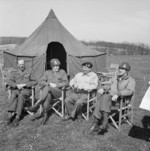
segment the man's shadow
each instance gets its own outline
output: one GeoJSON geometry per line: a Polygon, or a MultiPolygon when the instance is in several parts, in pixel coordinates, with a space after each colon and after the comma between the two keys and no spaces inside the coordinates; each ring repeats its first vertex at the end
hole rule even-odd
{"type": "Polygon", "coordinates": [[[142,122],[143,127],[138,127],[140,126],[133,125],[128,135],[134,138],[140,139],[148,141],[150,141],[150,116],[144,116],[141,122],[142,122]]]}

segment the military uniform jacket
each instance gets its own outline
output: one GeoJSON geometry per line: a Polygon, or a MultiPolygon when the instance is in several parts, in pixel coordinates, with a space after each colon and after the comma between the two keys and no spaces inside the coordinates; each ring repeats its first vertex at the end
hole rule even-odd
{"type": "Polygon", "coordinates": [[[112,106],[111,100],[112,96],[116,94],[117,95],[120,97],[121,96],[129,96],[133,95],[133,94],[135,90],[135,81],[131,76],[127,75],[127,76],[120,78],[116,78],[112,79],[112,81],[110,82],[112,82],[110,87],[107,86],[107,88],[105,86],[101,88],[108,89],[104,92],[107,92],[103,94],[105,95],[99,95],[100,98],[98,98],[100,101],[100,109],[98,110],[103,111],[110,113],[111,111],[111,104],[112,106]]]}
{"type": "Polygon", "coordinates": [[[70,86],[73,87],[74,87],[78,89],[82,90],[82,89],[86,91],[88,90],[97,89],[99,83],[97,82],[99,82],[97,74],[93,72],[90,72],[86,74],[82,73],[84,72],[80,72],[76,74],[74,78],[70,81],[70,86]]]}
{"type": "Polygon", "coordinates": [[[132,95],[135,91],[135,80],[130,76],[128,75],[124,77],[118,79],[118,83],[117,87],[118,91],[118,95],[123,96],[128,96],[132,95]]]}
{"type": "Polygon", "coordinates": [[[18,69],[19,70],[13,70],[9,78],[8,77],[8,82],[7,82],[9,86],[10,86],[15,89],[16,87],[17,89],[17,84],[26,84],[26,88],[30,88],[35,85],[37,84],[37,82],[36,78],[33,74],[32,70],[30,69],[25,69],[22,73],[22,71],[18,69]]]}
{"type": "Polygon", "coordinates": [[[67,86],[68,84],[68,80],[66,72],[62,69],[58,70],[60,71],[54,73],[52,70],[50,70],[46,71],[42,77],[39,82],[39,85],[42,86],[40,87],[49,86],[49,83],[55,83],[57,88],[62,88],[60,87],[67,86]]]}
{"type": "Polygon", "coordinates": [[[110,82],[110,85],[101,86],[101,89],[102,87],[105,91],[109,91],[110,92],[112,96],[116,94],[120,96],[129,96],[133,94],[135,90],[135,81],[131,76],[127,75],[127,76],[119,78],[117,77],[113,78],[110,82]]]}

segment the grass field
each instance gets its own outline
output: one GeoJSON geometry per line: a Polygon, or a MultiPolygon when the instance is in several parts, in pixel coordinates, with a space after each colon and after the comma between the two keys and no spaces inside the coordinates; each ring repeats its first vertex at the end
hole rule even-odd
{"type": "Polygon", "coordinates": [[[56,114],[52,114],[49,119],[45,126],[40,125],[40,120],[32,122],[29,120],[30,116],[28,115],[23,118],[20,125],[16,128],[8,127],[4,127],[3,122],[4,112],[7,106],[8,102],[7,96],[7,92],[3,91],[1,86],[0,89],[0,151],[150,151],[150,143],[146,140],[150,135],[150,112],[138,108],[146,89],[147,91],[148,83],[150,79],[150,56],[112,56],[107,58],[107,66],[111,63],[119,63],[123,61],[129,62],[131,66],[131,75],[135,78],[136,82],[136,90],[134,108],[134,125],[130,127],[124,123],[121,132],[118,132],[115,128],[110,125],[109,130],[104,136],[96,135],[90,135],[85,133],[92,121],[90,119],[87,123],[84,119],[81,123],[77,123],[77,121],[62,121],[56,114]]]}

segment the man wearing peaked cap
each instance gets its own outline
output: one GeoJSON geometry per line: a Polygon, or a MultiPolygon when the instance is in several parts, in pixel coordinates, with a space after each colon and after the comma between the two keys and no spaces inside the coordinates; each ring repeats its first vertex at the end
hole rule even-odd
{"type": "Polygon", "coordinates": [[[93,64],[90,62],[86,62],[82,63],[83,68],[84,67],[91,68],[93,67],[93,64]]]}
{"type": "Polygon", "coordinates": [[[91,70],[93,66],[91,62],[85,62],[81,64],[82,68],[82,72],[77,73],[74,78],[70,81],[69,85],[72,87],[73,91],[73,93],[65,99],[65,105],[67,113],[67,114],[64,118],[64,120],[75,119],[77,118],[80,112],[83,105],[84,104],[87,102],[87,98],[88,94],[87,92],[91,92],[92,90],[97,89],[98,85],[98,78],[97,74],[91,71],[91,70]]]}

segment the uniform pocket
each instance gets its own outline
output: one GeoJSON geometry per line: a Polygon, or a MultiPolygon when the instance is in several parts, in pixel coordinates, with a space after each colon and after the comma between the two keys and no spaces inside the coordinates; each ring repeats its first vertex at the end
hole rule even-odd
{"type": "Polygon", "coordinates": [[[21,79],[21,76],[18,74],[15,76],[16,80],[21,79]]]}
{"type": "Polygon", "coordinates": [[[29,79],[30,75],[29,73],[26,73],[24,76],[25,79],[29,79]]]}

